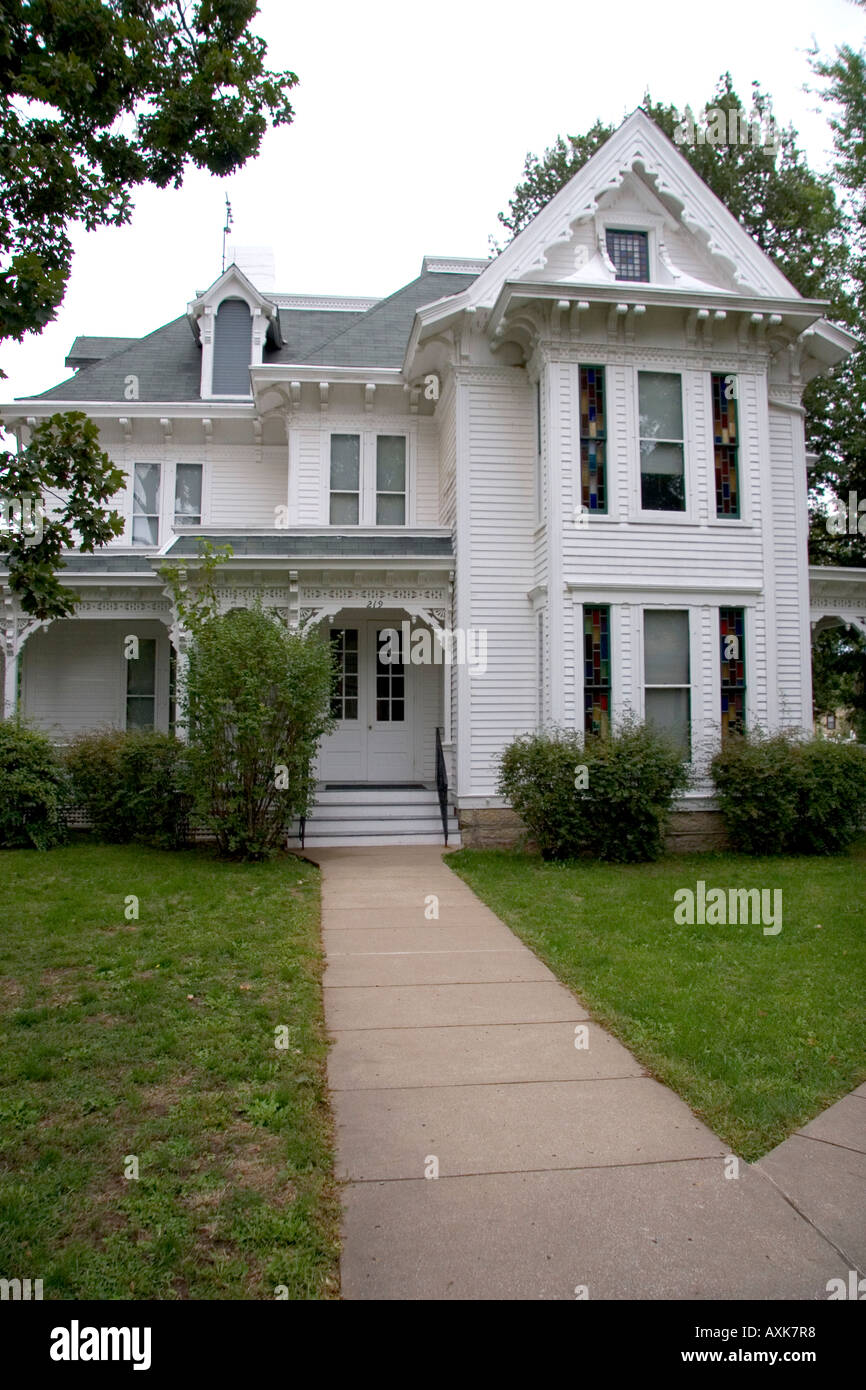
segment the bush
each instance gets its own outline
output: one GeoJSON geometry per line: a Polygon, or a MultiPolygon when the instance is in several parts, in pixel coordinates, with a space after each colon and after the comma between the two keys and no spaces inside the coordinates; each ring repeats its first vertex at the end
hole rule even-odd
{"type": "Polygon", "coordinates": [[[501,757],[499,788],[525,824],[546,859],[567,859],[586,852],[606,861],[629,862],[659,859],[674,794],[689,784],[684,756],[648,726],[629,722],[609,737],[584,737],[576,731],[566,730],[522,736],[512,742],[501,757]]]}
{"type": "Polygon", "coordinates": [[[848,848],[866,822],[866,746],[819,739],[802,740],[787,732],[769,737],[758,732],[728,739],[711,764],[721,810],[732,847],[752,855],[794,853],[838,853],[848,848]]]}
{"type": "Polygon", "coordinates": [[[286,832],[295,817],[306,815],[314,795],[313,764],[320,737],[333,726],[329,712],[333,664],[328,643],[317,633],[301,634],[259,609],[241,609],[208,619],[198,626],[191,644],[184,700],[189,733],[189,768],[196,813],[214,833],[222,856],[262,859],[284,843],[286,832]]]}
{"type": "Polygon", "coordinates": [[[66,814],[69,804],[68,781],[61,762],[50,740],[44,735],[14,720],[0,721],[0,848],[27,847],[47,849],[66,839],[66,814]]]}
{"type": "Polygon", "coordinates": [[[184,746],[172,736],[154,731],[122,731],[112,729],[80,735],[69,748],[66,757],[76,801],[86,813],[96,834],[103,840],[116,843],[139,840],[163,849],[182,844],[189,801],[184,791],[184,746]]]}

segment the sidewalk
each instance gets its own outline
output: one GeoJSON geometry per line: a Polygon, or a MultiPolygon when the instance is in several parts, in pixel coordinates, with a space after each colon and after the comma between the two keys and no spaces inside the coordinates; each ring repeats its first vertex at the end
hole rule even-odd
{"type": "Polygon", "coordinates": [[[445,864],[436,847],[319,850],[308,855],[322,866],[326,1022],[333,1041],[328,1068],[338,1136],[337,1176],[344,1181],[342,1288],[346,1299],[574,1299],[584,1287],[590,1299],[825,1299],[828,1279],[848,1276],[854,1257],[866,1258],[866,1087],[833,1108],[754,1167],[741,1162],[737,1179],[725,1178],[725,1146],[674,1093],[648,1076],[622,1045],[590,1020],[578,1001],[445,864]],[[811,1132],[843,1106],[856,1109],[844,1118],[850,1148],[811,1132]],[[438,897],[438,920],[424,917],[430,894],[438,897]],[[575,1029],[588,1029],[588,1048],[575,1047],[575,1029]],[[438,1178],[424,1177],[438,1160],[438,1178]]]}

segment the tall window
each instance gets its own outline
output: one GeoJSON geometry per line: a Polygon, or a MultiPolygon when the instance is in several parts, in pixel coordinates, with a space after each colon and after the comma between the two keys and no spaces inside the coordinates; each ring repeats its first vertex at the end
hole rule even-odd
{"type": "Polygon", "coordinates": [[[610,649],[610,611],[608,606],[587,606],[583,608],[584,624],[584,729],[586,734],[608,734],[610,729],[611,678],[610,649]]]}
{"type": "Polygon", "coordinates": [[[157,546],[159,541],[160,463],[137,463],[134,468],[133,495],[132,544],[139,545],[157,546]]]}
{"type": "Polygon", "coordinates": [[[405,718],[405,671],[402,658],[403,654],[401,645],[401,660],[397,661],[384,658],[392,656],[390,644],[393,640],[394,629],[383,629],[376,633],[376,721],[381,722],[403,722],[405,718]]]}
{"type": "Polygon", "coordinates": [[[359,636],[358,629],[331,629],[330,640],[333,664],[333,679],[330,711],[333,718],[340,720],[358,720],[358,640],[359,636]]]}
{"type": "Polygon", "coordinates": [[[584,511],[605,513],[607,509],[606,482],[606,442],[605,379],[604,368],[597,366],[580,367],[580,442],[581,464],[581,500],[584,511]]]}
{"type": "Polygon", "coordinates": [[[645,711],[647,722],[651,723],[685,753],[690,752],[690,680],[689,613],[684,610],[646,610],[644,616],[644,655],[645,711]]]}
{"type": "Polygon", "coordinates": [[[737,404],[734,392],[737,379],[730,375],[711,374],[716,505],[717,517],[738,517],[740,513],[739,502],[737,404]]]}
{"type": "Polygon", "coordinates": [[[720,651],[721,665],[721,731],[723,739],[734,733],[744,733],[745,727],[746,670],[745,655],[744,608],[722,607],[719,612],[720,651]]]}
{"type": "Polygon", "coordinates": [[[202,464],[176,464],[174,517],[175,525],[197,525],[201,523],[202,481],[202,464]]]}
{"type": "Polygon", "coordinates": [[[330,524],[358,525],[360,516],[360,436],[356,434],[333,434],[331,438],[330,479],[330,524]]]}
{"type": "Polygon", "coordinates": [[[404,525],[406,518],[406,439],[404,435],[392,436],[377,436],[376,481],[376,525],[404,525]]]}
{"type": "Polygon", "coordinates": [[[656,372],[639,372],[639,422],[641,477],[641,505],[644,510],[671,511],[684,511],[686,506],[681,379],[679,374],[656,372]]]}
{"type": "Polygon", "coordinates": [[[213,394],[247,396],[251,395],[250,372],[252,348],[251,313],[245,301],[237,299],[226,299],[220,305],[216,315],[214,334],[212,388],[213,394]]]}
{"type": "Polygon", "coordinates": [[[616,280],[621,281],[649,281],[648,252],[648,233],[641,231],[617,230],[608,230],[606,234],[607,252],[616,270],[616,280]]]}
{"type": "Polygon", "coordinates": [[[138,644],[138,656],[127,660],[126,719],[126,728],[132,730],[146,730],[155,728],[156,666],[156,639],[141,638],[138,644]]]}

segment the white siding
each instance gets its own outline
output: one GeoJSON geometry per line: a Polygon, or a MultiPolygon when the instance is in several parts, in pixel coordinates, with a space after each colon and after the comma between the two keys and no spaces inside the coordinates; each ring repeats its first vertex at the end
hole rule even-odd
{"type": "Polygon", "coordinates": [[[471,554],[471,626],[488,631],[487,671],[464,682],[471,704],[471,784],[460,792],[475,796],[495,795],[498,756],[514,735],[534,728],[536,720],[536,666],[535,621],[528,595],[533,583],[533,544],[535,433],[534,398],[525,374],[513,369],[506,374],[488,373],[467,383],[469,411],[469,477],[461,482],[459,505],[468,505],[471,554]]]}
{"type": "Polygon", "coordinates": [[[106,727],[125,728],[126,692],[126,664],[123,641],[130,634],[157,640],[157,724],[165,730],[168,723],[168,634],[162,622],[146,621],[72,619],[59,621],[33,635],[23,648],[21,697],[24,715],[61,742],[83,731],[106,727]]]}

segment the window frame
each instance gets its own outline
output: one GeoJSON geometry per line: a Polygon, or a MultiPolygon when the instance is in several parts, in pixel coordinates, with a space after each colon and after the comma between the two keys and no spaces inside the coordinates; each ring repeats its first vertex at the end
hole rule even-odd
{"type": "Polygon", "coordinates": [[[698,490],[691,471],[690,411],[692,392],[690,388],[689,369],[681,367],[673,370],[661,369],[655,366],[635,366],[633,388],[634,427],[636,444],[636,499],[634,520],[680,524],[694,522],[694,500],[698,490]],[[680,383],[680,400],[682,427],[682,439],[657,438],[654,442],[678,445],[682,449],[683,465],[682,475],[684,494],[684,506],[678,509],[645,508],[643,496],[643,455],[640,444],[652,437],[641,435],[640,413],[640,381],[642,375],[676,376],[680,383]]]}
{"type": "Polygon", "coordinates": [[[145,460],[139,459],[132,463],[129,482],[130,493],[129,514],[129,546],[138,549],[158,549],[164,532],[162,515],[164,504],[165,465],[159,460],[145,460]],[[156,468],[158,477],[156,509],[155,513],[137,511],[135,487],[137,470],[141,467],[156,468]],[[138,517],[156,521],[156,541],[136,541],[135,536],[135,522],[138,517]]]}
{"type": "Polygon", "coordinates": [[[158,712],[160,665],[160,645],[156,636],[137,636],[139,651],[139,658],[124,658],[123,703],[125,730],[159,730],[158,712]],[[134,661],[140,659],[141,647],[146,643],[153,644],[153,693],[136,693],[129,695],[129,679],[134,661]],[[150,700],[152,705],[152,719],[149,725],[129,724],[129,705],[131,699],[139,701],[150,700]]]}
{"type": "Polygon", "coordinates": [[[376,432],[375,439],[374,510],[374,525],[379,526],[407,526],[409,497],[408,476],[409,471],[408,452],[408,441],[406,433],[385,433],[376,432]],[[379,450],[380,440],[403,439],[403,487],[400,491],[381,489],[379,485],[379,450]],[[379,522],[378,517],[380,497],[403,497],[403,522],[379,522]]]}
{"type": "MultiPolygon", "coordinates": [[[[640,636],[640,685],[643,720],[649,722],[646,697],[647,691],[660,690],[686,690],[688,694],[688,724],[685,754],[690,763],[695,757],[694,738],[696,715],[695,663],[694,658],[695,640],[693,614],[690,607],[677,604],[650,603],[641,605],[640,636]],[[646,628],[647,613],[667,613],[680,613],[684,615],[687,638],[688,670],[688,682],[646,682],[647,645],[646,628]]],[[[698,666],[700,673],[700,660],[698,666]]]]}
{"type": "Polygon", "coordinates": [[[578,363],[577,372],[577,399],[579,499],[581,510],[591,517],[610,516],[610,478],[608,466],[608,448],[610,436],[608,426],[608,385],[606,364],[596,362],[578,363]],[[585,435],[583,429],[583,372],[600,372],[604,428],[601,433],[585,435]],[[604,501],[604,507],[591,508],[584,492],[584,445],[592,442],[602,445],[601,464],[597,474],[601,479],[601,490],[604,501]]]}
{"type": "Polygon", "coordinates": [[[652,253],[650,229],[643,227],[621,225],[611,222],[604,225],[604,244],[607,257],[615,271],[615,282],[622,284],[650,284],[652,279],[652,253]],[[646,270],[646,276],[627,276],[619,274],[618,268],[610,247],[610,238],[615,236],[636,237],[643,239],[640,244],[645,248],[646,270]]]}
{"type": "Polygon", "coordinates": [[[175,530],[204,525],[206,510],[205,502],[206,496],[205,485],[206,487],[205,462],[197,460],[185,460],[181,459],[174,462],[172,528],[175,530]],[[178,471],[182,468],[198,468],[200,473],[200,508],[197,520],[186,520],[183,514],[177,512],[177,503],[178,471]]]}
{"type": "Polygon", "coordinates": [[[718,688],[719,700],[718,705],[720,734],[722,743],[737,733],[745,733],[749,726],[748,709],[749,687],[749,653],[748,608],[743,604],[719,605],[717,619],[718,651],[719,655],[718,688]],[[729,614],[739,614],[742,622],[739,655],[736,659],[742,667],[742,679],[740,683],[724,681],[724,667],[726,660],[724,653],[725,636],[736,635],[722,633],[723,620],[730,621],[729,614]],[[739,729],[735,728],[733,722],[726,725],[724,703],[731,693],[742,694],[742,716],[739,729]]]}
{"type": "Polygon", "coordinates": [[[611,732],[613,720],[613,682],[614,674],[613,659],[614,655],[613,632],[613,605],[609,603],[584,602],[580,606],[579,630],[582,643],[580,657],[582,673],[583,708],[583,729],[584,737],[596,732],[605,734],[611,732]],[[607,661],[607,671],[608,679],[606,684],[591,682],[587,680],[586,630],[587,616],[596,611],[606,615],[608,652],[607,661]],[[587,728],[587,697],[596,692],[602,692],[607,694],[607,730],[587,728]]]}
{"type": "Polygon", "coordinates": [[[324,525],[335,528],[366,529],[400,532],[415,525],[416,494],[415,483],[416,455],[416,439],[414,430],[403,422],[390,426],[385,422],[374,430],[360,426],[354,420],[342,426],[335,421],[322,430],[321,445],[321,514],[324,525]],[[334,435],[351,435],[359,438],[359,518],[357,522],[332,522],[330,508],[331,491],[330,482],[331,442],[334,435]],[[377,522],[377,441],[380,436],[403,437],[405,441],[405,519],[402,524],[377,522]]]}

